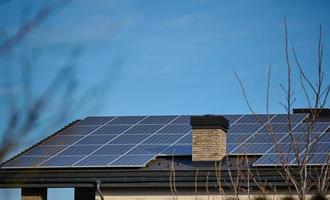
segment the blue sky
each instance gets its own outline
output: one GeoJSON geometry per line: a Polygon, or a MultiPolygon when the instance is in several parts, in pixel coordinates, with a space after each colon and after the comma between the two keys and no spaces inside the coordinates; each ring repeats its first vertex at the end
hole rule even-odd
{"type": "MultiPolygon", "coordinates": [[[[311,1],[292,0],[288,1],[256,0],[226,1],[210,0],[154,1],[150,0],[142,1],[111,1],[101,0],[97,1],[75,0],[51,16],[27,37],[16,50],[27,57],[38,51],[38,58],[33,65],[33,93],[39,94],[64,63],[72,49],[79,47],[82,55],[75,60],[78,93],[106,78],[102,85],[109,89],[101,96],[90,96],[88,101],[97,103],[98,107],[81,113],[77,110],[73,111],[72,120],[90,115],[150,115],[173,114],[203,114],[210,113],[219,114],[250,113],[243,99],[238,82],[235,78],[234,71],[238,73],[244,83],[251,103],[257,112],[265,113],[265,104],[266,82],[268,66],[272,64],[272,74],[270,112],[285,112],[279,102],[284,100],[284,95],[279,86],[286,81],[286,71],[284,48],[284,18],[287,18],[289,34],[289,45],[295,47],[301,62],[308,76],[315,77],[318,33],[319,25],[323,25],[325,75],[329,74],[329,64],[330,2],[325,0],[311,1]]],[[[40,5],[40,1],[22,1],[0,1],[0,29],[10,34],[15,32],[27,9],[33,13],[40,5]]],[[[297,99],[295,107],[307,106],[298,83],[297,68],[293,64],[294,74],[293,81],[297,99]]],[[[0,88],[0,96],[5,97],[8,89],[2,84],[0,88]]],[[[22,87],[18,82],[16,87],[22,87]]],[[[39,140],[41,136],[34,139],[39,140]]]]}

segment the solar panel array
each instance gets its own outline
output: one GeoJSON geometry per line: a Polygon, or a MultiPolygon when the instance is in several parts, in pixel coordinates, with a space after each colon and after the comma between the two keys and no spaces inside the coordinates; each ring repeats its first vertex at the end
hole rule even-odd
{"type": "MultiPolygon", "coordinates": [[[[88,117],[78,123],[28,150],[3,165],[2,168],[46,168],[69,167],[142,167],[158,156],[167,155],[192,155],[192,129],[190,125],[190,116],[131,116],[109,117],[88,117]]],[[[231,123],[227,136],[227,151],[229,155],[239,155],[243,154],[254,155],[261,155],[260,159],[256,161],[254,165],[259,166],[279,164],[283,157],[291,164],[295,164],[292,148],[290,130],[294,130],[294,137],[297,141],[299,154],[303,156],[307,147],[305,130],[308,126],[302,122],[308,114],[294,114],[290,117],[292,124],[288,125],[287,115],[280,114],[278,115],[224,115],[231,123]]],[[[313,151],[313,156],[309,159],[310,164],[317,164],[325,161],[329,152],[330,135],[325,131],[329,128],[330,122],[320,122],[313,128],[312,140],[319,140],[320,144],[313,151]]]]}

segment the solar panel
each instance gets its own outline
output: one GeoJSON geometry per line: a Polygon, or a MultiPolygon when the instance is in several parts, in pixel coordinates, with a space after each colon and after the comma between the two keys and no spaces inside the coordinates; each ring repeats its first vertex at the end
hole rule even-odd
{"type": "Polygon", "coordinates": [[[91,133],[101,127],[99,126],[94,126],[90,125],[86,126],[82,126],[76,125],[78,126],[74,126],[66,130],[59,134],[62,135],[87,135],[91,133]]]}
{"type": "Polygon", "coordinates": [[[114,139],[119,136],[117,135],[112,135],[108,134],[110,135],[90,135],[84,138],[75,144],[80,145],[88,145],[101,144],[105,144],[109,142],[109,141],[114,139]]]}
{"type": "Polygon", "coordinates": [[[308,115],[307,113],[297,113],[293,114],[289,114],[291,115],[285,114],[279,114],[274,117],[270,122],[273,123],[288,123],[289,121],[289,120],[293,123],[298,123],[305,119],[308,115]]]}
{"type": "Polygon", "coordinates": [[[46,145],[41,145],[43,146],[38,146],[32,149],[23,155],[28,156],[44,156],[53,155],[59,152],[69,146],[62,146],[46,145]]]}
{"type": "MultiPolygon", "coordinates": [[[[11,160],[1,167],[41,167],[140,167],[144,166],[158,155],[179,156],[192,155],[192,128],[190,124],[190,116],[129,116],[127,117],[88,117],[78,123],[51,137],[27,151],[23,154],[11,160]]],[[[284,157],[288,159],[291,163],[295,162],[286,123],[287,115],[224,115],[230,121],[231,125],[228,131],[226,148],[229,155],[245,154],[258,155],[263,155],[256,163],[256,165],[268,165],[276,163],[281,164],[277,149],[274,145],[274,138],[279,142],[281,150],[284,152],[284,157]],[[269,127],[271,127],[272,133],[270,134],[269,127]]],[[[312,140],[319,138],[318,144],[313,150],[314,157],[311,158],[309,163],[314,164],[325,160],[325,155],[329,153],[330,141],[330,134],[324,133],[329,127],[329,122],[318,122],[313,130],[312,140]]],[[[301,156],[306,150],[306,133],[302,130],[305,130],[306,124],[299,124],[306,118],[307,114],[292,114],[292,125],[294,129],[294,136],[298,145],[298,150],[301,156]]]]}
{"type": "Polygon", "coordinates": [[[111,125],[109,124],[114,125],[114,124],[121,125],[131,125],[136,124],[145,118],[147,117],[144,116],[128,116],[124,117],[118,117],[113,120],[107,124],[111,125]]]}
{"type": "Polygon", "coordinates": [[[134,126],[126,131],[125,134],[151,134],[156,132],[161,128],[162,128],[163,125],[137,125],[135,126],[134,126]]]}
{"type": "Polygon", "coordinates": [[[126,135],[121,135],[119,136],[115,139],[109,142],[109,144],[138,144],[150,136],[151,135],[144,134],[134,135],[124,134],[126,135]]]}
{"type": "Polygon", "coordinates": [[[229,128],[228,132],[231,133],[254,133],[258,130],[263,126],[263,124],[259,124],[255,123],[251,124],[236,124],[238,123],[234,124],[229,128]]]}
{"type": "Polygon", "coordinates": [[[128,166],[133,167],[133,166],[137,167],[141,167],[145,166],[148,162],[156,157],[156,155],[154,154],[146,154],[142,155],[124,155],[113,161],[107,166],[111,166],[126,167],[128,166]]]}
{"type": "Polygon", "coordinates": [[[175,116],[150,116],[146,118],[140,122],[138,123],[141,124],[162,124],[160,125],[166,124],[170,122],[175,118],[177,117],[175,116]]]}
{"type": "Polygon", "coordinates": [[[167,147],[168,149],[168,145],[150,145],[142,144],[144,145],[139,145],[132,149],[127,153],[127,155],[132,154],[158,154],[165,150],[167,147]]]}
{"type": "Polygon", "coordinates": [[[175,125],[190,125],[190,116],[179,116],[179,117],[175,119],[175,120],[170,123],[170,124],[175,125]]]}
{"type": "Polygon", "coordinates": [[[131,125],[115,125],[109,126],[111,125],[107,126],[109,125],[105,126],[104,126],[90,134],[95,135],[113,134],[121,134],[131,127],[131,125]]]}
{"type": "Polygon", "coordinates": [[[5,168],[14,168],[27,167],[36,166],[43,162],[44,161],[50,157],[42,156],[21,156],[14,159],[10,162],[2,166],[5,168]]]}
{"type": "Polygon", "coordinates": [[[104,145],[99,149],[94,152],[93,155],[120,155],[124,154],[134,147],[136,145],[104,145]]]}
{"type": "Polygon", "coordinates": [[[192,129],[193,128],[189,125],[168,125],[166,126],[157,132],[157,134],[185,134],[191,131],[192,129]]]}
{"type": "Polygon", "coordinates": [[[45,167],[70,167],[75,163],[84,157],[85,156],[57,156],[50,158],[50,159],[43,162],[40,166],[45,167]]]}
{"type": "Polygon", "coordinates": [[[103,125],[114,119],[116,117],[88,117],[78,123],[80,125],[103,125]]]}
{"type": "Polygon", "coordinates": [[[118,158],[118,156],[100,155],[91,155],[93,156],[89,156],[81,160],[74,164],[74,166],[80,166],[78,167],[85,166],[92,167],[92,166],[96,167],[101,166],[106,166],[117,158],[118,158]]]}
{"type": "Polygon", "coordinates": [[[192,134],[190,133],[188,134],[187,134],[181,138],[175,143],[177,144],[187,144],[191,145],[192,143],[192,134]]]}
{"type": "Polygon", "coordinates": [[[43,143],[45,145],[70,145],[76,142],[84,136],[78,135],[59,135],[54,137],[53,137],[43,143]]]}
{"type": "Polygon", "coordinates": [[[183,144],[177,144],[173,145],[169,147],[165,150],[162,153],[162,154],[167,155],[192,155],[192,148],[191,144],[187,145],[183,144]]]}
{"type": "Polygon", "coordinates": [[[145,141],[144,140],[143,144],[172,144],[182,137],[182,135],[173,134],[169,135],[161,134],[163,135],[154,135],[149,138],[145,141]]]}
{"type": "Polygon", "coordinates": [[[267,122],[275,116],[271,114],[267,115],[268,114],[251,114],[249,115],[245,115],[236,122],[237,123],[265,123],[267,122]]]}
{"type": "Polygon", "coordinates": [[[63,151],[58,154],[61,155],[87,155],[91,153],[95,150],[101,147],[101,145],[74,145],[69,147],[63,151]]]}

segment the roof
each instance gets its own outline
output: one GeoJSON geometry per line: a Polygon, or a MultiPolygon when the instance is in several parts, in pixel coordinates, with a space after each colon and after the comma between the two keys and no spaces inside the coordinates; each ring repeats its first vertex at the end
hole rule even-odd
{"type": "MultiPolygon", "coordinates": [[[[192,156],[192,128],[190,124],[191,115],[169,115],[167,116],[124,116],[90,117],[75,122],[43,140],[2,164],[0,169],[71,168],[121,168],[144,167],[151,161],[163,156],[192,156]]],[[[227,152],[229,156],[246,155],[258,157],[251,166],[270,166],[281,165],[278,148],[282,149],[282,155],[292,165],[296,163],[290,136],[287,132],[287,114],[261,114],[255,115],[222,115],[231,122],[227,137],[227,152]],[[279,146],[274,144],[274,136],[278,142],[279,146]],[[270,128],[274,134],[269,133],[270,128]]],[[[320,145],[317,146],[309,163],[311,165],[324,164],[330,151],[330,136],[328,132],[330,121],[319,120],[322,122],[316,122],[313,132],[313,140],[319,139],[320,145]]],[[[299,112],[290,116],[294,133],[297,137],[299,151],[302,156],[306,148],[306,121],[308,113],[299,112]]]]}
{"type": "MultiPolygon", "coordinates": [[[[102,187],[129,188],[168,188],[170,184],[171,171],[175,169],[175,176],[176,186],[185,188],[194,186],[197,182],[199,187],[203,187],[206,183],[210,186],[217,186],[219,179],[217,172],[221,171],[221,186],[230,188],[231,179],[236,176],[240,177],[246,172],[258,175],[260,180],[268,180],[269,187],[286,188],[289,184],[280,174],[282,169],[277,159],[278,155],[273,151],[274,147],[273,141],[268,132],[270,126],[275,136],[279,138],[284,149],[288,147],[288,134],[286,130],[288,116],[284,114],[274,114],[270,115],[224,115],[230,122],[227,137],[227,150],[228,154],[221,162],[192,162],[191,153],[191,136],[192,128],[190,124],[190,115],[154,116],[124,116],[90,117],[75,121],[0,165],[0,187],[94,187],[97,180],[102,182],[102,187]],[[118,160],[126,156],[132,158],[119,165],[115,165],[114,157],[118,160]],[[242,172],[236,172],[238,163],[242,172]],[[241,156],[244,160],[237,159],[241,156]],[[78,161],[74,157],[80,157],[78,161]],[[62,160],[58,158],[67,158],[62,160]]],[[[313,135],[320,136],[320,144],[314,153],[316,160],[310,159],[312,167],[321,168],[318,163],[321,163],[319,155],[325,155],[329,153],[329,116],[324,114],[318,121],[313,131],[313,135]]],[[[303,139],[306,134],[303,131],[309,113],[301,112],[291,115],[292,123],[300,146],[304,147],[303,139]]],[[[258,187],[252,179],[250,181],[251,187],[258,187]]],[[[286,154],[289,160],[291,155],[289,147],[286,154]]],[[[305,149],[301,148],[299,152],[303,155],[305,149]]],[[[245,180],[239,179],[243,186],[245,180]]],[[[291,164],[294,166],[294,159],[291,164]]]]}

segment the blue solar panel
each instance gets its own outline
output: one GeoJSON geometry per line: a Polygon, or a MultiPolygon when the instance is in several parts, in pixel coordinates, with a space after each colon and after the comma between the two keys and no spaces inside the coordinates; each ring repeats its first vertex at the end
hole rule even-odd
{"type": "Polygon", "coordinates": [[[191,134],[187,134],[177,141],[176,144],[187,144],[191,145],[192,143],[192,134],[190,133],[191,134]]]}
{"type": "Polygon", "coordinates": [[[97,149],[101,147],[101,145],[73,145],[75,146],[71,146],[60,153],[59,155],[87,155],[91,153],[97,149]]]}
{"type": "Polygon", "coordinates": [[[279,114],[274,117],[270,122],[273,123],[288,123],[289,121],[289,120],[293,123],[298,123],[305,119],[308,115],[309,114],[304,113],[296,113],[294,114],[289,114],[291,115],[285,114],[279,114]]]}
{"type": "Polygon", "coordinates": [[[252,143],[245,143],[241,145],[233,151],[232,150],[231,154],[264,154],[268,149],[272,147],[273,144],[268,143],[258,144],[259,145],[252,143]]]}
{"type": "Polygon", "coordinates": [[[286,164],[284,165],[288,165],[293,161],[291,160],[295,159],[295,154],[289,154],[284,153],[280,154],[266,154],[264,155],[253,164],[255,166],[272,166],[286,164]]]}
{"type": "Polygon", "coordinates": [[[95,152],[94,151],[93,155],[120,155],[124,154],[134,147],[136,145],[105,145],[103,146],[95,152]]]}
{"type": "Polygon", "coordinates": [[[85,166],[92,167],[92,166],[96,167],[100,166],[103,167],[107,165],[113,161],[117,158],[119,157],[117,156],[112,156],[106,155],[104,156],[100,155],[102,156],[91,155],[93,156],[89,156],[74,164],[74,166],[78,166],[81,167],[85,166]]]}
{"type": "Polygon", "coordinates": [[[76,142],[83,137],[85,136],[75,135],[59,135],[54,137],[53,137],[50,139],[44,142],[43,145],[70,145],[76,142]]]}
{"type": "Polygon", "coordinates": [[[286,136],[286,134],[280,133],[271,134],[269,133],[257,133],[253,135],[245,142],[248,143],[256,143],[254,144],[262,143],[266,143],[275,144],[275,142],[279,142],[282,138],[286,136]]]}
{"type": "Polygon", "coordinates": [[[113,125],[114,124],[127,125],[131,125],[135,124],[139,122],[145,118],[147,117],[144,116],[120,116],[122,117],[117,117],[117,118],[108,123],[109,124],[113,125]]]}
{"type": "Polygon", "coordinates": [[[231,124],[235,123],[238,119],[242,117],[242,115],[223,115],[228,121],[229,119],[230,124],[231,124]]]}
{"type": "Polygon", "coordinates": [[[308,160],[308,163],[311,164],[323,164],[327,163],[329,166],[330,162],[330,154],[328,153],[313,153],[315,154],[310,154],[310,156],[308,160]]]}
{"type": "Polygon", "coordinates": [[[176,144],[172,146],[171,146],[167,149],[162,152],[162,154],[167,155],[192,155],[192,148],[191,144],[187,145],[180,144],[176,144]]]}
{"type": "Polygon", "coordinates": [[[13,168],[22,167],[27,167],[36,166],[38,165],[49,158],[50,157],[32,156],[21,156],[4,165],[3,167],[10,167],[8,168],[15,167],[13,168]]]}
{"type": "Polygon", "coordinates": [[[161,127],[162,129],[163,125],[138,125],[134,126],[124,133],[127,134],[151,134],[157,132],[161,127]]]}
{"type": "Polygon", "coordinates": [[[311,125],[312,124],[303,123],[298,125],[294,130],[294,132],[304,132],[306,133],[311,132],[310,130],[312,129],[312,132],[322,132],[326,131],[329,127],[329,123],[321,122],[316,122],[315,124],[311,125]]]}
{"type": "Polygon", "coordinates": [[[141,135],[143,134],[135,135],[130,135],[126,134],[128,135],[121,135],[115,139],[108,143],[111,144],[137,144],[141,142],[150,136],[151,135],[141,135]]]}
{"type": "Polygon", "coordinates": [[[86,145],[101,144],[105,144],[111,140],[112,140],[117,137],[119,136],[117,135],[92,135],[88,136],[84,138],[75,144],[78,145],[86,145]]]}
{"type": "Polygon", "coordinates": [[[160,124],[162,125],[167,124],[176,118],[178,116],[150,116],[146,118],[140,122],[138,123],[141,124],[160,124]]]}
{"type": "Polygon", "coordinates": [[[90,126],[74,126],[68,129],[63,131],[63,132],[59,134],[62,135],[87,135],[91,133],[101,127],[99,126],[94,126],[88,125],[90,126]]]}
{"type": "Polygon", "coordinates": [[[247,138],[251,136],[251,134],[242,133],[240,134],[227,134],[227,143],[240,143],[244,142],[247,138]]]}
{"type": "MultiPolygon", "coordinates": [[[[143,166],[158,155],[192,155],[192,128],[190,124],[190,116],[130,116],[128,117],[88,117],[80,122],[39,144],[23,154],[4,165],[4,167],[87,167],[139,167],[143,166]]],[[[263,165],[276,163],[280,163],[277,149],[274,145],[274,136],[280,144],[279,146],[291,163],[295,162],[290,138],[287,132],[287,115],[225,115],[231,124],[227,137],[227,141],[226,148],[229,155],[245,154],[260,155],[264,155],[255,163],[263,165]],[[269,133],[269,126],[271,126],[272,134],[269,133]]],[[[330,134],[324,133],[329,127],[329,122],[317,122],[314,131],[319,131],[312,134],[312,140],[321,137],[313,151],[314,155],[319,155],[323,158],[312,157],[310,162],[311,164],[324,160],[329,151],[330,143],[330,134]]],[[[295,130],[294,136],[298,144],[299,153],[303,155],[306,148],[306,135],[304,132],[306,126],[300,125],[295,130]]],[[[293,128],[302,121],[308,114],[292,114],[293,128]]]]}
{"type": "Polygon", "coordinates": [[[236,122],[237,123],[263,123],[261,124],[268,122],[274,115],[259,114],[253,115],[255,114],[251,114],[249,115],[245,115],[236,122]]]}
{"type": "Polygon", "coordinates": [[[88,117],[83,120],[79,122],[79,125],[103,125],[109,122],[115,118],[116,117],[88,117]]]}
{"type": "Polygon", "coordinates": [[[115,160],[108,165],[109,166],[116,166],[120,167],[134,166],[140,167],[145,166],[148,162],[156,157],[156,155],[152,154],[146,154],[144,155],[125,155],[121,157],[120,157],[116,160],[115,160]]]}
{"type": "Polygon", "coordinates": [[[267,124],[259,130],[256,132],[261,133],[286,133],[293,132],[293,131],[297,124],[292,124],[291,127],[286,123],[269,123],[267,124]]]}
{"type": "Polygon", "coordinates": [[[127,130],[127,129],[131,127],[131,125],[113,125],[111,126],[104,126],[92,133],[92,135],[96,135],[111,134],[121,134],[127,130]]]}
{"type": "Polygon", "coordinates": [[[42,156],[53,155],[59,152],[69,146],[64,146],[42,145],[43,146],[38,146],[32,149],[23,155],[26,156],[42,156]]]}
{"type": "Polygon", "coordinates": [[[149,138],[145,141],[142,143],[147,144],[172,144],[176,141],[182,137],[182,135],[167,135],[163,134],[161,135],[154,135],[149,138]]]}
{"type": "Polygon", "coordinates": [[[184,125],[190,125],[190,116],[180,116],[172,122],[169,124],[184,125]]]}
{"type": "Polygon", "coordinates": [[[70,167],[75,163],[83,158],[85,156],[56,156],[42,163],[41,166],[46,167],[70,167]]]}
{"type": "Polygon", "coordinates": [[[150,145],[142,144],[144,145],[139,145],[137,146],[127,153],[127,155],[132,154],[156,154],[156,155],[160,153],[166,149],[167,147],[168,149],[168,145],[150,145]]]}
{"type": "Polygon", "coordinates": [[[228,131],[230,133],[255,133],[260,127],[261,129],[262,124],[235,124],[231,126],[228,131]]]}
{"type": "Polygon", "coordinates": [[[193,128],[189,125],[168,125],[166,126],[157,132],[157,134],[185,134],[191,131],[192,129],[193,128]]]}

